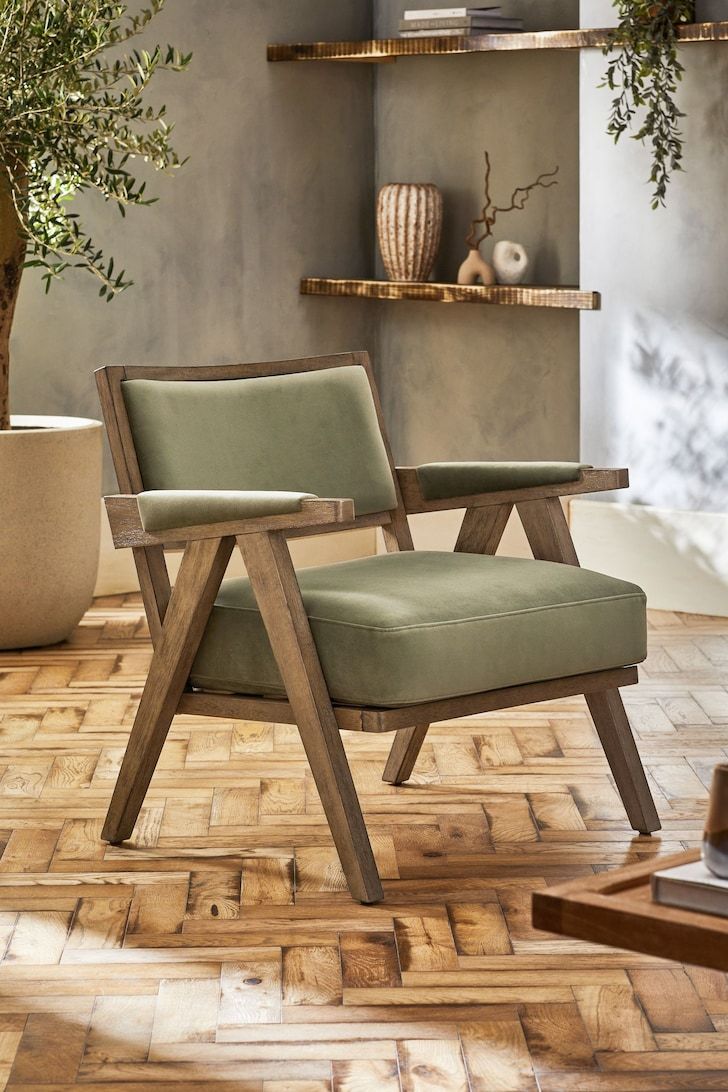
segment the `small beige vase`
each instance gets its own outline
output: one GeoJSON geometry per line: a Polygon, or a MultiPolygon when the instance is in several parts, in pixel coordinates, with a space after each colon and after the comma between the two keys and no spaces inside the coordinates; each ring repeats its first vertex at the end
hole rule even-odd
{"type": "Polygon", "coordinates": [[[482,258],[479,250],[471,247],[467,257],[458,270],[457,283],[461,285],[475,285],[480,281],[485,286],[496,285],[496,275],[492,266],[482,258]]]}
{"type": "Polygon", "coordinates": [[[426,281],[430,275],[439,249],[442,224],[442,195],[435,185],[427,183],[401,183],[386,185],[379,192],[377,204],[377,225],[379,244],[385,269],[389,279],[413,282],[426,281]]]}
{"type": "Polygon", "coordinates": [[[96,576],[99,551],[102,436],[102,422],[76,418],[13,416],[11,431],[0,431],[0,573],[3,577],[0,598],[0,650],[53,644],[67,638],[91,602],[96,576]]]}

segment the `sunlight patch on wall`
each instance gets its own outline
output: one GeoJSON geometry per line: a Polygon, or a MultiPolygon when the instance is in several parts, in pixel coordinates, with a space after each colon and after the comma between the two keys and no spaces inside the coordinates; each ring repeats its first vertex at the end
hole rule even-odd
{"type": "Polygon", "coordinates": [[[650,310],[622,314],[620,343],[613,377],[615,388],[609,404],[622,407],[622,412],[614,415],[613,447],[630,468],[632,488],[629,496],[633,503],[706,512],[727,511],[728,503],[728,337],[704,323],[650,310]]]}

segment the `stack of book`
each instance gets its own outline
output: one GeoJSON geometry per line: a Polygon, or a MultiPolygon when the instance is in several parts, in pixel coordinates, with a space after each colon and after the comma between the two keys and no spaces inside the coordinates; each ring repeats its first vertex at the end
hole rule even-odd
{"type": "Polygon", "coordinates": [[[728,881],[713,874],[708,868],[703,860],[655,872],[651,878],[652,900],[670,906],[728,917],[728,881]]]}
{"type": "Polygon", "coordinates": [[[430,9],[407,10],[399,24],[400,36],[407,38],[428,37],[432,36],[447,37],[470,36],[483,34],[519,32],[523,30],[523,20],[504,16],[500,6],[482,6],[480,7],[457,7],[430,9]]]}

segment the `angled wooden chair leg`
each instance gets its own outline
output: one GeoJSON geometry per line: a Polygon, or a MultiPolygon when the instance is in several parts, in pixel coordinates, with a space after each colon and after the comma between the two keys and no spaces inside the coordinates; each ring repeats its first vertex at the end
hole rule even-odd
{"type": "MultiPolygon", "coordinates": [[[[584,695],[632,827],[641,833],[646,834],[659,830],[661,826],[619,690],[613,690],[584,695]]],[[[563,507],[558,497],[517,504],[518,512],[535,558],[579,566],[579,562],[563,507]]]]}
{"type": "Polygon", "coordinates": [[[188,677],[234,544],[233,538],[194,541],[187,545],[158,639],[147,679],[102,832],[102,839],[115,844],[126,840],[131,834],[188,677]]]}
{"type": "Polygon", "coordinates": [[[400,784],[408,780],[412,772],[430,726],[426,724],[403,729],[396,732],[382,777],[383,781],[396,785],[400,784]]]}
{"type": "Polygon", "coordinates": [[[571,534],[561,501],[558,497],[535,500],[517,504],[517,510],[533,553],[535,559],[570,564],[578,566],[579,562],[571,534]]]}
{"type": "Polygon", "coordinates": [[[513,508],[511,503],[492,505],[479,508],[473,508],[466,510],[455,547],[455,552],[464,552],[494,555],[501,540],[513,508]]]}
{"type": "MultiPolygon", "coordinates": [[[[512,503],[466,510],[455,547],[455,552],[494,554],[501,540],[513,507],[512,503]]],[[[429,725],[419,725],[399,730],[395,736],[382,777],[383,781],[397,785],[406,782],[411,775],[429,729],[429,725]]]]}
{"type": "Polygon", "coordinates": [[[599,693],[586,694],[586,700],[616,784],[632,827],[642,834],[648,834],[660,829],[661,825],[619,691],[615,689],[599,693]]]}
{"type": "Polygon", "coordinates": [[[238,542],[308,759],[351,894],[362,903],[372,903],[383,899],[383,891],[357,795],[285,538],[281,533],[241,535],[238,542]]]}

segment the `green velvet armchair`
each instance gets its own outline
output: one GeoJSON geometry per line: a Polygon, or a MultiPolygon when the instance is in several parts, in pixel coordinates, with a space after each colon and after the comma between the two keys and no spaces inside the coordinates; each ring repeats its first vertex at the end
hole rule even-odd
{"type": "Polygon", "coordinates": [[[339,731],[395,732],[383,779],[398,785],[409,778],[431,722],[562,696],[584,693],[631,824],[644,834],[660,826],[617,687],[634,683],[647,648],[644,592],[629,583],[579,568],[560,497],[626,486],[627,473],[571,463],[434,463],[415,468],[394,468],[367,353],[262,364],[189,368],[106,367],[96,374],[121,494],[106,499],[115,546],[133,550],[155,652],[103,831],[103,838],[115,844],[130,837],[175,712],[297,724],[352,896],[367,904],[382,899],[382,889],[339,731]],[[289,538],[365,526],[383,529],[386,554],[294,572],[288,548],[289,538]],[[454,553],[414,551],[406,514],[465,508],[463,522],[454,553]],[[535,560],[494,556],[514,504],[526,532],[535,560]],[[170,587],[164,550],[184,546],[178,580],[170,587]],[[235,545],[241,550],[248,578],[223,579],[235,545]]]}

